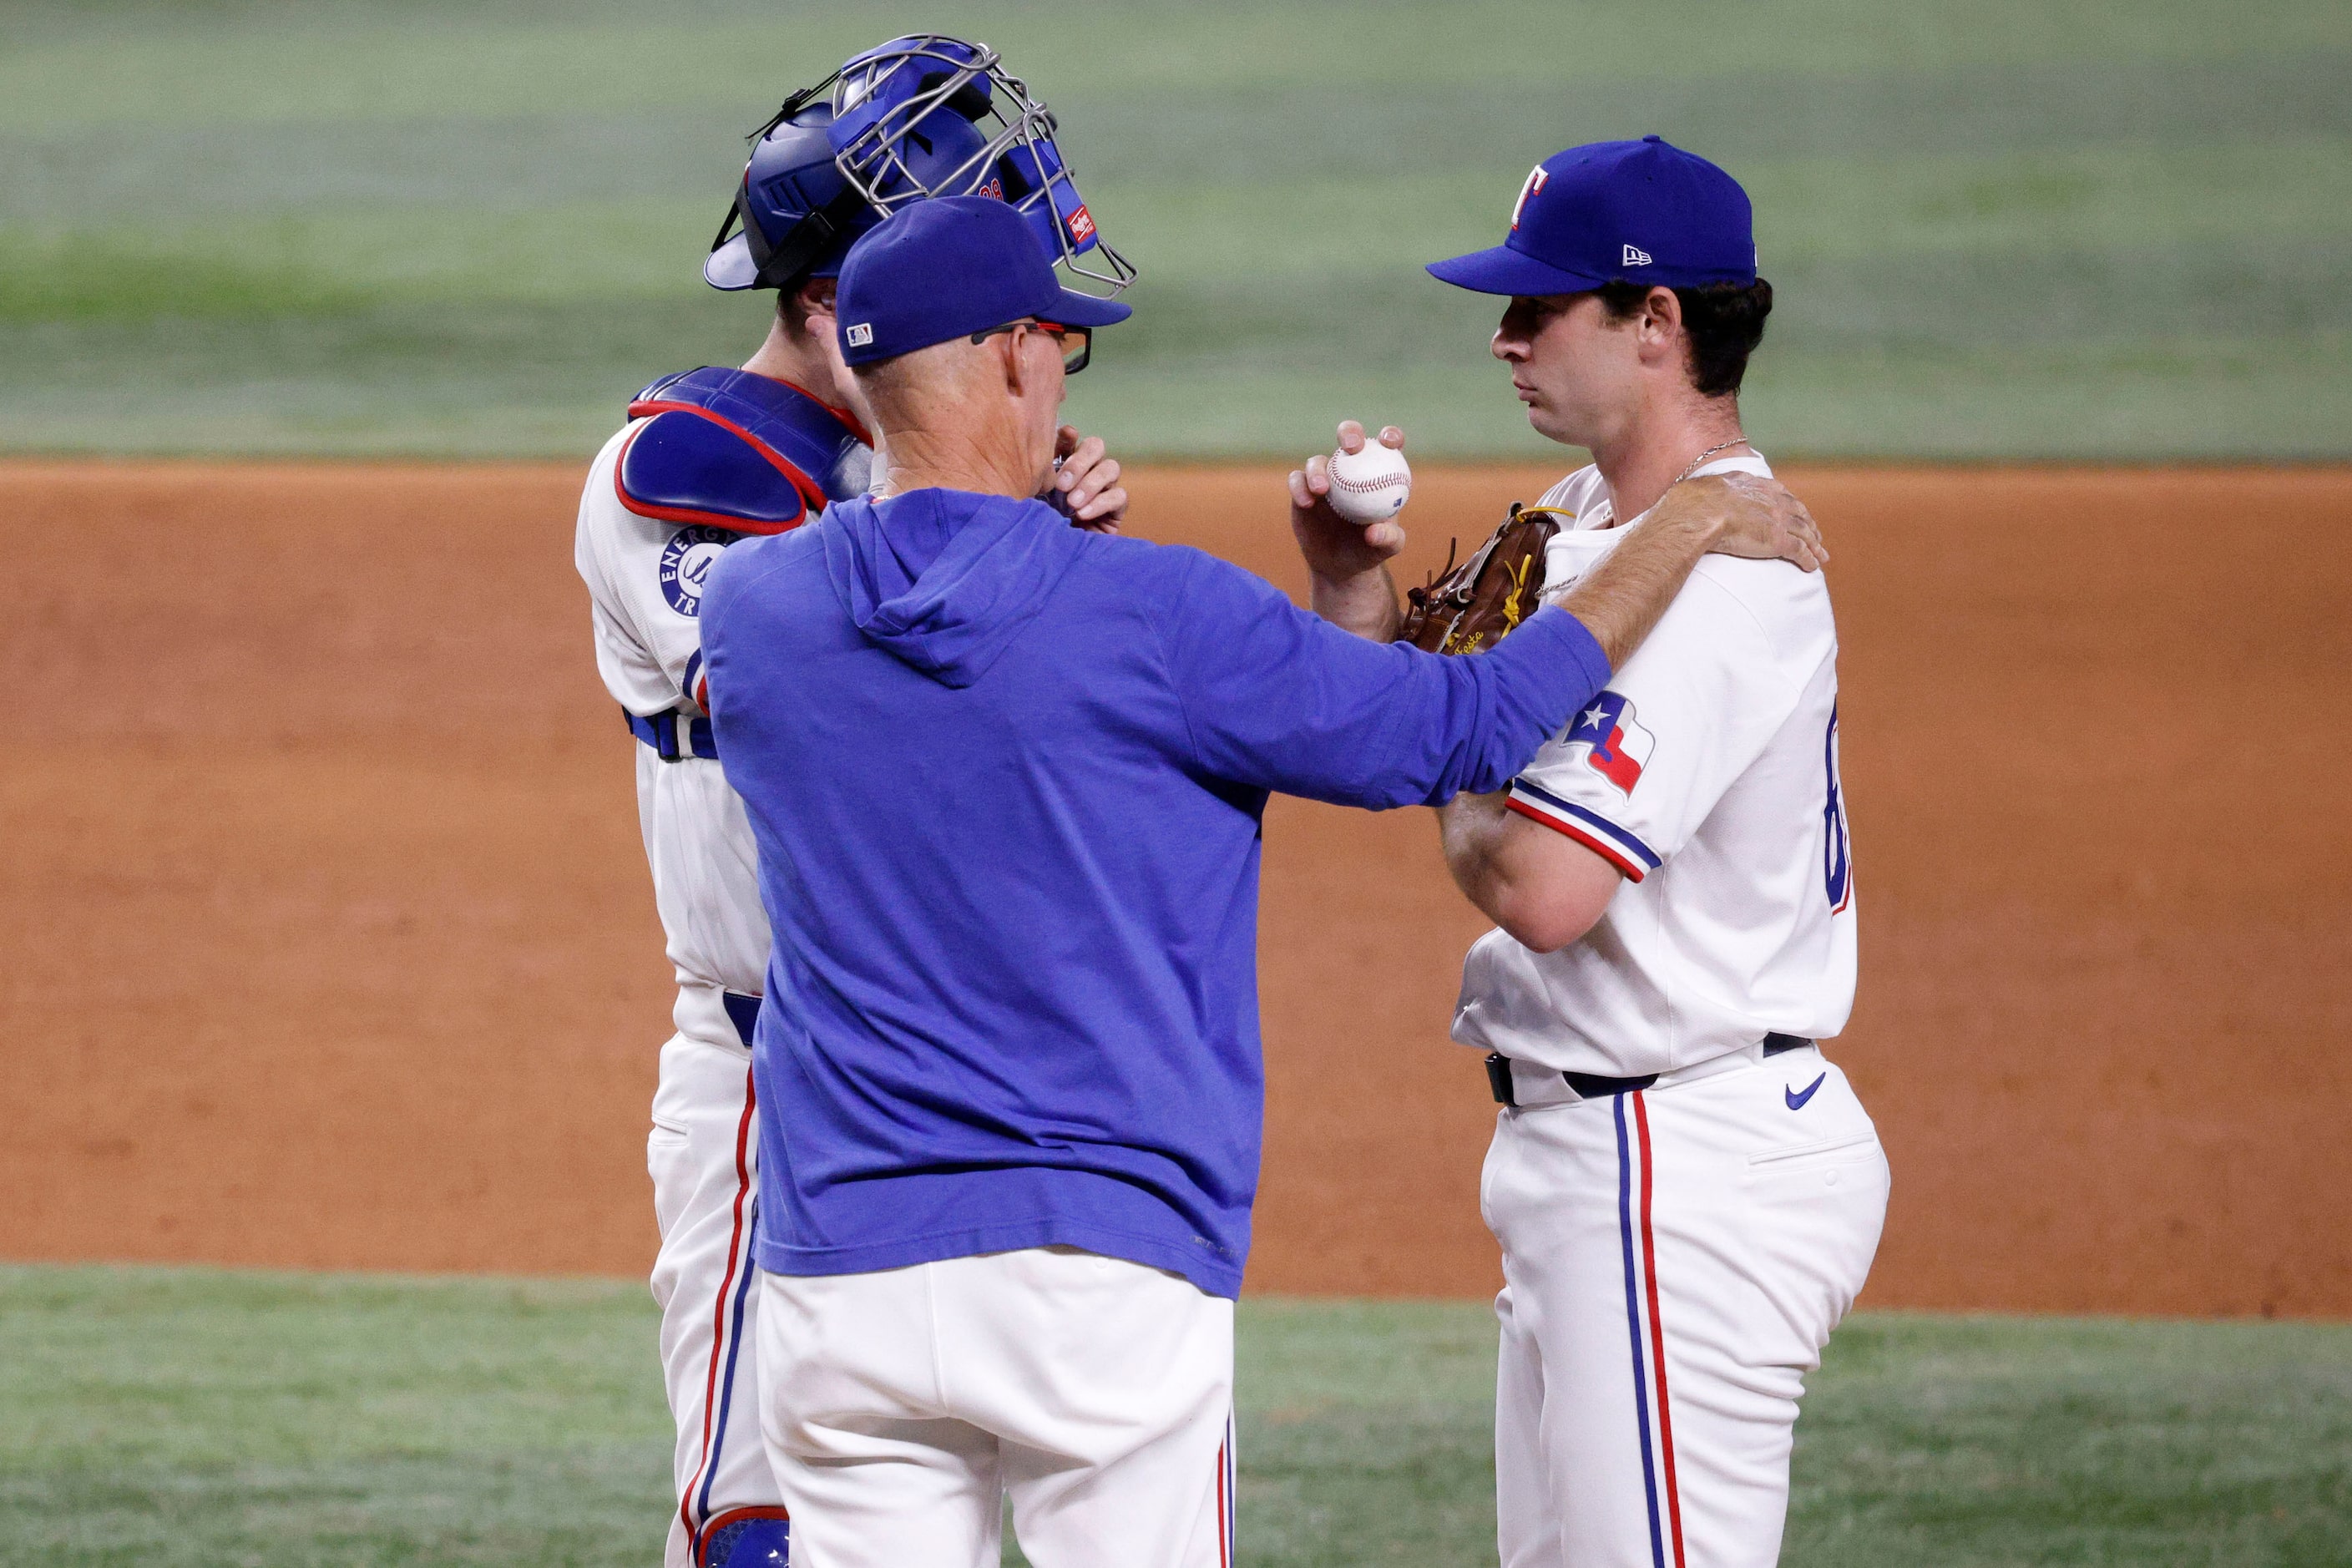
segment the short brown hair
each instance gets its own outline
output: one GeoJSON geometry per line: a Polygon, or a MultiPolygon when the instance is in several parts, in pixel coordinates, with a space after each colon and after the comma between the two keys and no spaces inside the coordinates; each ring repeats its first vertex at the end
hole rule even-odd
{"type": "MultiPolygon", "coordinates": [[[[1736,395],[1740,388],[1749,355],[1760,342],[1774,297],[1770,284],[1760,277],[1748,286],[1727,282],[1674,289],[1690,345],[1690,367],[1695,388],[1705,397],[1736,395]]],[[[1596,290],[1611,319],[1622,321],[1633,316],[1654,287],[1618,279],[1596,290]]]]}

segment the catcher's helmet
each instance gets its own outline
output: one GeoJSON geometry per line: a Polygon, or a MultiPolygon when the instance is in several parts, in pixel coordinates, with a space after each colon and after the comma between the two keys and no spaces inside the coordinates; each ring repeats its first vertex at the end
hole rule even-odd
{"type": "Polygon", "coordinates": [[[755,137],[753,153],[704,269],[706,279],[720,289],[779,287],[799,277],[831,275],[856,236],[908,202],[946,195],[980,195],[1004,200],[1024,216],[1049,255],[1115,295],[1135,278],[1135,269],[1105,243],[1055,145],[1054,118],[986,46],[933,34],[902,37],[855,57],[822,82],[793,95],[755,137]]]}
{"type": "MultiPolygon", "coordinates": [[[[850,245],[887,214],[845,177],[838,165],[829,134],[835,113],[829,101],[807,102],[810,93],[796,94],[752,139],[752,150],[735,196],[702,270],[708,283],[725,290],[786,287],[805,277],[836,275],[850,245]]],[[[903,160],[916,178],[942,179],[984,146],[975,128],[949,117],[904,150],[903,160]]]]}

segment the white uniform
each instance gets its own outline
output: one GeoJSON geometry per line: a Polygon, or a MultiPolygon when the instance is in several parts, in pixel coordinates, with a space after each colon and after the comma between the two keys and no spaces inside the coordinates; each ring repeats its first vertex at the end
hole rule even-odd
{"type": "Polygon", "coordinates": [[[751,1247],[757,1226],[757,1148],[749,1041],[770,951],[771,932],[758,893],[755,846],[743,806],[716,760],[692,753],[708,731],[701,696],[698,605],[704,573],[736,535],[709,524],[667,521],[634,513],[620,503],[613,471],[635,422],[607,442],[592,466],[580,507],[574,561],[591,593],[597,667],[611,694],[628,712],[677,727],[679,758],[665,762],[651,745],[634,744],[641,829],[678,990],[673,1014],[676,1032],[663,1047],[646,1152],[662,1240],[651,1283],[663,1314],[661,1353],[677,1435],[674,1458],[678,1508],[672,1517],[666,1568],[691,1568],[698,1543],[738,1520],[782,1516],[782,1499],[762,1448],[752,1360],[758,1300],[751,1247]]]}
{"type": "Polygon", "coordinates": [[[1234,1304],[1171,1272],[1067,1247],[1044,1247],[971,1256],[858,1274],[761,1277],[760,1364],[772,1370],[766,1434],[794,1517],[794,1557],[829,1568],[997,1568],[1003,1500],[1027,1558],[1039,1564],[1119,1564],[1121,1568],[1233,1568],[1234,1465],[1231,1415],[1234,1304]]]}
{"type": "MultiPolygon", "coordinates": [[[[1505,1250],[1496,1442],[1499,1548],[1505,1568],[1743,1568],[1777,1562],[1801,1381],[1864,1279],[1883,1223],[1889,1173],[1873,1126],[1839,1070],[1805,1041],[1837,1034],[1849,1016],[1855,979],[1854,900],[1837,763],[1836,636],[1824,579],[1786,564],[1709,555],[1606,692],[1548,743],[1513,786],[1509,807],[1601,855],[1627,879],[1592,931],[1560,952],[1540,955],[1496,930],[1469,952],[1454,1038],[1504,1058],[1516,1108],[1502,1110],[1482,1182],[1482,1211],[1505,1250]]],[[[1601,473],[1588,467],[1554,487],[1541,503],[1575,514],[1546,554],[1549,584],[1569,584],[1622,540],[1601,473]]],[[[1769,473],[1760,459],[1744,457],[1700,471],[1769,473]]]]}

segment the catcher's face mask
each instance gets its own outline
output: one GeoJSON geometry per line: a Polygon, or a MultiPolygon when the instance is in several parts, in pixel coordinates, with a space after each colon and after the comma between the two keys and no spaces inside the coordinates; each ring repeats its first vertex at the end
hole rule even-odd
{"type": "Polygon", "coordinates": [[[1002,67],[1000,57],[986,46],[935,34],[901,37],[849,60],[831,81],[833,113],[828,133],[839,171],[850,186],[884,216],[909,203],[937,196],[972,195],[997,197],[1019,212],[1045,249],[1072,275],[1102,285],[1105,296],[1114,296],[1134,279],[1137,270],[1104,240],[1055,142],[1055,123],[1049,110],[1002,67]]]}

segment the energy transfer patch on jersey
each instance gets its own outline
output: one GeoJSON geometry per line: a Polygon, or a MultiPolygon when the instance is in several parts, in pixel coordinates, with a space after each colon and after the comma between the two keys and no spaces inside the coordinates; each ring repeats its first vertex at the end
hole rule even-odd
{"type": "Polygon", "coordinates": [[[668,541],[659,558],[658,577],[665,600],[675,613],[691,618],[698,617],[707,574],[720,553],[738,535],[718,528],[697,524],[680,528],[668,541]]]}
{"type": "Polygon", "coordinates": [[[1605,690],[1580,713],[1565,739],[1567,746],[1585,746],[1587,766],[1628,797],[1638,784],[1654,750],[1655,737],[1636,721],[1634,706],[1622,694],[1605,690]]]}

